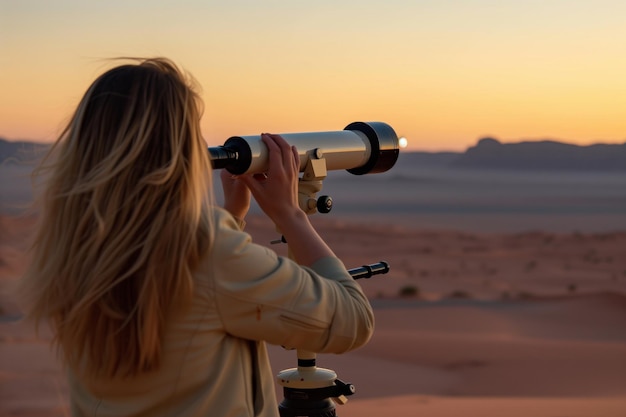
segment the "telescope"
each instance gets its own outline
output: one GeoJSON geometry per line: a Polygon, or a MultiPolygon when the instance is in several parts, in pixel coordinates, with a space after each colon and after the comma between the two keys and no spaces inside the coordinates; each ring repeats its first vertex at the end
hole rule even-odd
{"type": "MultiPolygon", "coordinates": [[[[353,122],[340,131],[293,133],[280,134],[289,144],[296,147],[300,162],[299,171],[304,173],[298,181],[298,193],[299,205],[306,214],[327,213],[332,209],[332,199],[328,196],[316,197],[328,170],[345,170],[356,175],[385,172],[394,166],[399,154],[399,138],[391,126],[381,122],[353,122]]],[[[344,404],[347,400],[346,396],[354,394],[355,387],[338,379],[334,371],[316,366],[316,353],[297,349],[298,367],[284,370],[277,375],[277,382],[282,385],[285,397],[279,406],[279,416],[284,417],[336,417],[334,404],[344,404]]],[[[232,136],[221,146],[208,148],[213,169],[225,169],[233,175],[266,173],[269,167],[269,153],[266,145],[259,136],[232,136]]],[[[367,265],[348,271],[355,280],[389,272],[389,265],[382,261],[376,264],[367,265]]],[[[288,243],[283,237],[270,243],[288,243]]]]}
{"type": "MultiPolygon", "coordinates": [[[[311,174],[314,178],[326,177],[326,170],[345,170],[356,175],[385,172],[395,165],[399,152],[399,142],[395,131],[387,124],[380,122],[354,122],[345,127],[342,131],[287,133],[280,135],[291,145],[296,146],[300,159],[300,172],[307,172],[307,165],[315,171],[311,174]]],[[[221,146],[209,148],[210,158],[214,169],[226,169],[233,175],[262,173],[268,170],[268,151],[260,135],[255,136],[232,136],[221,146]]]]}

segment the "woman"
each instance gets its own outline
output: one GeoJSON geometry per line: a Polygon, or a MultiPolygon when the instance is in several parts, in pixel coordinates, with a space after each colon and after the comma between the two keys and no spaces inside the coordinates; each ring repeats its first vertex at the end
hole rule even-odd
{"type": "Polygon", "coordinates": [[[278,135],[261,135],[269,150],[269,171],[263,177],[221,175],[225,197],[225,209],[214,207],[211,196],[211,164],[200,131],[200,101],[189,80],[167,59],[147,59],[114,68],[101,75],[88,89],[68,125],[53,148],[38,231],[32,253],[32,264],[22,283],[29,301],[27,317],[51,323],[55,342],[68,369],[72,416],[277,416],[273,379],[264,342],[312,351],[340,353],[367,343],[373,328],[372,310],[358,285],[313,228],[297,202],[298,153],[278,135]],[[251,194],[288,240],[295,262],[254,243],[240,228],[249,207],[251,194]]]}

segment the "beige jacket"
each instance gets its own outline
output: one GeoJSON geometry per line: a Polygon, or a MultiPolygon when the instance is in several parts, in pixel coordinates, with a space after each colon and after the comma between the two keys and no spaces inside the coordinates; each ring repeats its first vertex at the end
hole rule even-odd
{"type": "Polygon", "coordinates": [[[264,247],[253,243],[249,235],[241,231],[233,218],[223,210],[217,209],[215,243],[195,274],[196,288],[192,306],[184,316],[170,319],[164,343],[164,358],[159,371],[129,380],[80,381],[70,373],[71,415],[92,417],[149,416],[205,417],[279,416],[274,390],[275,379],[270,367],[264,342],[322,353],[342,353],[365,344],[373,333],[373,312],[359,285],[349,275],[340,260],[331,257],[322,259],[310,268],[304,268],[264,247]]]}

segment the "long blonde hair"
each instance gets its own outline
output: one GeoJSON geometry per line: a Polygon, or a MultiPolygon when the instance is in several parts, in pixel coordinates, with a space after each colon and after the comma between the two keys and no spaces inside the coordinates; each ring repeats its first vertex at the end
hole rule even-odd
{"type": "Polygon", "coordinates": [[[211,165],[199,125],[201,103],[190,78],[167,59],[153,58],[118,66],[102,74],[88,89],[69,123],[53,147],[52,155],[39,171],[48,173],[39,226],[32,251],[32,263],[22,281],[22,292],[27,298],[27,315],[38,323],[43,320],[50,321],[56,342],[66,363],[75,371],[94,377],[127,377],[159,368],[166,317],[179,311],[190,300],[193,289],[192,272],[211,243],[208,208],[211,204],[211,165]]]}

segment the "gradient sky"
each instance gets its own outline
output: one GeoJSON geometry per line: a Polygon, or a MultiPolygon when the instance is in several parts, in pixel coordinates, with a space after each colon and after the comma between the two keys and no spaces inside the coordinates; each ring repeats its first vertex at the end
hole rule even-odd
{"type": "Polygon", "coordinates": [[[417,150],[463,150],[487,134],[505,142],[550,138],[578,144],[626,142],[626,0],[385,0],[381,1],[323,0],[134,0],[0,0],[0,136],[10,139],[54,140],[93,78],[113,65],[107,58],[122,56],[167,56],[194,75],[201,87],[204,101],[203,132],[210,145],[221,145],[229,136],[273,132],[340,130],[352,121],[386,121],[417,150]]]}

